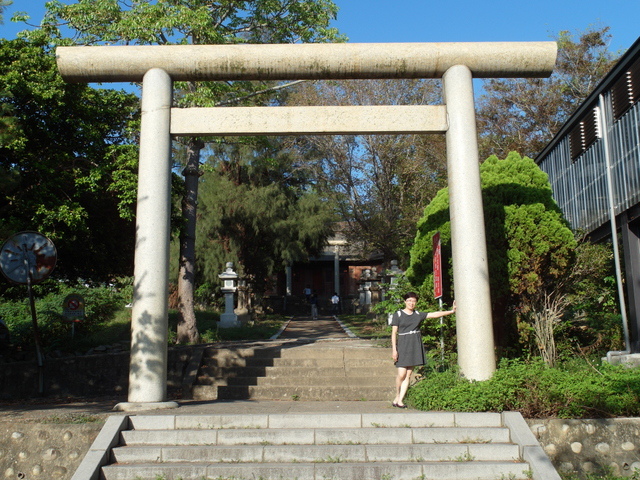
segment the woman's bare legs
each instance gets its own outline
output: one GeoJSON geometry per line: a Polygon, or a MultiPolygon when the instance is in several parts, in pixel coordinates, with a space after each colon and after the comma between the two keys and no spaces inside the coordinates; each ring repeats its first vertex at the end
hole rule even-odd
{"type": "Polygon", "coordinates": [[[396,396],[393,403],[399,406],[403,406],[404,404],[403,400],[405,396],[409,386],[411,374],[414,367],[398,367],[398,373],[396,379],[396,396]]]}

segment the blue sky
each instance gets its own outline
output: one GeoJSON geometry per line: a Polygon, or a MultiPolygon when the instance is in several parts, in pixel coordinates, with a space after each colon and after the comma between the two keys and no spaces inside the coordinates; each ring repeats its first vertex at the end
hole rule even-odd
{"type": "MultiPolygon", "coordinates": [[[[591,25],[610,25],[613,38],[610,48],[614,51],[627,49],[640,35],[640,0],[526,0],[491,0],[487,2],[472,0],[429,1],[425,0],[334,0],[340,10],[335,26],[348,36],[351,42],[428,42],[479,41],[547,41],[560,30],[582,31],[591,25]]],[[[5,22],[0,27],[0,37],[12,38],[25,26],[8,21],[14,11],[25,11],[30,14],[34,23],[39,23],[44,12],[45,0],[14,0],[14,4],[5,11],[5,22]]]]}

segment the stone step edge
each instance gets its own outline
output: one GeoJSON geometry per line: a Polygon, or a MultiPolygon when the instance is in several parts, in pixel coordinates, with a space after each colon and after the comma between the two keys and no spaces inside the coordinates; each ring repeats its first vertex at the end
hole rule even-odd
{"type": "Polygon", "coordinates": [[[129,418],[130,429],[143,430],[173,430],[177,429],[218,428],[224,427],[236,429],[241,428],[261,429],[276,428],[382,428],[411,428],[467,428],[474,430],[480,428],[506,428],[505,415],[511,412],[495,413],[491,412],[479,413],[457,412],[431,412],[393,409],[389,403],[389,412],[363,413],[315,413],[311,415],[303,413],[213,414],[199,414],[183,415],[177,414],[159,415],[134,415],[129,418]]]}
{"type": "MultiPolygon", "coordinates": [[[[438,438],[423,437],[415,439],[410,438],[406,435],[388,434],[384,438],[373,439],[357,435],[353,437],[346,437],[337,428],[335,436],[328,436],[319,440],[301,438],[291,434],[296,432],[274,432],[276,435],[248,436],[243,435],[218,438],[215,434],[208,438],[193,439],[196,435],[193,431],[190,438],[174,437],[172,442],[168,443],[169,434],[159,438],[155,435],[128,435],[123,432],[122,439],[119,445],[123,447],[138,447],[161,448],[170,446],[185,447],[205,447],[209,446],[219,448],[245,446],[258,447],[267,443],[271,446],[302,445],[309,447],[325,447],[341,445],[345,446],[349,445],[376,446],[385,445],[390,446],[407,445],[419,447],[436,447],[440,445],[498,446],[505,445],[516,445],[509,442],[508,435],[496,433],[490,436],[483,436],[481,442],[474,443],[462,436],[451,435],[438,438]],[[349,443],[354,441],[363,443],[349,443]]],[[[164,432],[153,432],[160,435],[164,432]]]]}
{"type": "MultiPolygon", "coordinates": [[[[252,463],[208,464],[201,465],[184,462],[170,465],[166,464],[148,463],[132,465],[111,465],[101,468],[104,480],[113,480],[126,478],[155,479],[166,472],[170,475],[175,475],[189,471],[189,478],[216,478],[221,475],[229,476],[235,480],[246,480],[258,478],[271,472],[281,472],[278,478],[305,478],[317,480],[337,477],[346,480],[368,478],[377,474],[379,478],[392,477],[396,474],[406,474],[408,469],[411,470],[410,478],[457,480],[485,480],[499,478],[507,478],[515,480],[523,480],[530,479],[530,464],[526,462],[423,462],[419,463],[399,462],[374,462],[359,464],[347,462],[324,462],[276,463],[272,464],[252,463]],[[148,473],[151,476],[142,476],[148,473]]],[[[534,480],[548,480],[539,478],[534,476],[534,480]]]]}
{"type": "Polygon", "coordinates": [[[317,445],[291,444],[263,445],[259,444],[223,445],[143,445],[119,446],[113,449],[111,454],[112,462],[120,464],[130,464],[144,462],[158,462],[164,464],[180,463],[188,460],[194,463],[262,463],[307,462],[312,463],[327,462],[333,459],[340,462],[358,463],[369,462],[422,462],[511,461],[520,462],[518,446],[510,443],[473,444],[465,443],[409,444],[338,444],[317,445]]]}

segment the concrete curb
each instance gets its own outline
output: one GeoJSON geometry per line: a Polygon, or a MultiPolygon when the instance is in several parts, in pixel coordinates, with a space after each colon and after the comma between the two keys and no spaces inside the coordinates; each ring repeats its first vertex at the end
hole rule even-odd
{"type": "Polygon", "coordinates": [[[333,316],[333,317],[338,323],[348,336],[352,338],[357,338],[357,336],[344,324],[343,323],[337,316],[333,316]]]}
{"type": "Polygon", "coordinates": [[[120,432],[129,428],[129,417],[126,415],[117,415],[109,417],[76,471],[70,480],[100,480],[100,473],[101,467],[107,464],[109,459],[109,455],[112,448],[118,444],[119,440],[120,432]]]}
{"type": "Polygon", "coordinates": [[[520,456],[529,463],[533,476],[533,480],[562,480],[541,446],[522,416],[519,412],[503,412],[502,415],[504,425],[509,428],[512,436],[512,441],[520,446],[520,456]]]}
{"type": "Polygon", "coordinates": [[[279,338],[281,334],[282,334],[289,324],[294,317],[292,316],[284,323],[278,332],[271,337],[270,336],[270,340],[275,340],[279,338]]]}

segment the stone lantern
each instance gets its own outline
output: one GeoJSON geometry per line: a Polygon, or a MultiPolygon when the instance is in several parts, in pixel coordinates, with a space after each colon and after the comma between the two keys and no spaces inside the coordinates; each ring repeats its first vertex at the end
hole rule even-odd
{"type": "Polygon", "coordinates": [[[237,288],[236,284],[238,277],[237,273],[233,269],[233,262],[226,262],[226,269],[219,277],[223,282],[223,286],[221,289],[225,297],[225,312],[220,315],[219,327],[222,328],[236,327],[240,325],[237,316],[234,311],[234,294],[237,288]]]}
{"type": "Polygon", "coordinates": [[[382,300],[386,300],[386,293],[395,289],[400,278],[404,273],[398,266],[398,260],[391,260],[391,267],[385,271],[384,276],[384,288],[382,292],[382,300]]]}

